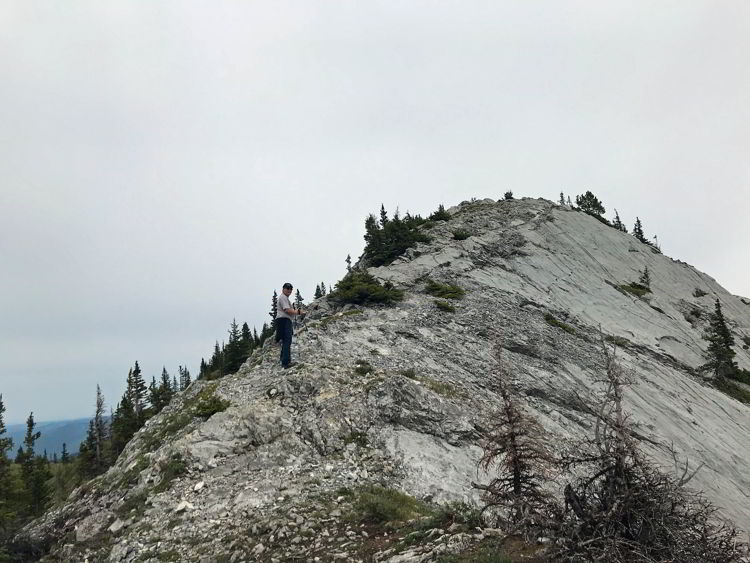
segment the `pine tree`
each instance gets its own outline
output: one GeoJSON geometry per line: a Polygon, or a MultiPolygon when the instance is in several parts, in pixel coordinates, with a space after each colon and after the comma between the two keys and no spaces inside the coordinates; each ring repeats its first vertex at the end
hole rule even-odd
{"type": "Polygon", "coordinates": [[[147,386],[141,374],[141,370],[137,360],[129,375],[128,386],[128,390],[138,424],[138,429],[145,423],[147,402],[146,400],[147,386]]]}
{"type": "Polygon", "coordinates": [[[296,309],[300,309],[302,307],[303,303],[303,298],[300,293],[299,289],[297,289],[295,295],[294,306],[296,309]]]}
{"type": "Polygon", "coordinates": [[[572,207],[572,203],[570,197],[571,196],[567,196],[567,205],[571,207],[572,207]]]}
{"type": "Polygon", "coordinates": [[[171,388],[172,388],[172,396],[173,396],[178,392],[180,391],[178,380],[177,381],[177,376],[173,376],[171,388]]]}
{"type": "Polygon", "coordinates": [[[565,200],[563,192],[561,190],[560,194],[560,198],[559,203],[561,205],[565,205],[565,200]]]}
{"type": "Polygon", "coordinates": [[[242,361],[244,362],[249,356],[252,352],[254,347],[254,343],[252,334],[247,323],[248,322],[244,322],[241,329],[241,338],[240,336],[241,348],[243,357],[242,361]]]}
{"type": "Polygon", "coordinates": [[[322,295],[325,296],[328,292],[328,291],[324,282],[321,282],[320,286],[322,295]]]}
{"type": "Polygon", "coordinates": [[[380,229],[384,229],[388,222],[387,212],[386,211],[383,204],[381,202],[380,219],[380,229]]]}
{"type": "Polygon", "coordinates": [[[277,318],[278,308],[278,296],[276,290],[274,290],[272,298],[272,305],[271,309],[269,313],[272,319],[272,324],[274,323],[276,318],[277,318]]]}
{"type": "Polygon", "coordinates": [[[62,443],[61,464],[65,464],[69,463],[70,459],[66,443],[62,443]]]}
{"type": "Polygon", "coordinates": [[[260,339],[257,330],[257,329],[254,325],[253,331],[253,335],[254,347],[256,347],[260,346],[260,339]]]}
{"type": "Polygon", "coordinates": [[[228,343],[225,349],[225,365],[223,375],[235,373],[241,366],[247,356],[243,354],[240,328],[234,318],[228,331],[229,335],[228,343]]]}
{"type": "Polygon", "coordinates": [[[34,445],[41,436],[41,432],[35,431],[36,424],[32,412],[27,419],[27,429],[24,442],[23,458],[21,464],[21,477],[24,484],[28,511],[30,515],[35,516],[42,513],[48,501],[50,492],[46,482],[51,476],[46,460],[41,456],[36,456],[34,452],[34,445]]]}
{"type": "MultiPolygon", "coordinates": [[[[11,463],[7,453],[12,450],[13,444],[12,438],[5,436],[6,430],[4,419],[4,414],[6,409],[0,393],[0,546],[2,546],[5,542],[8,530],[15,517],[11,505],[13,494],[13,489],[11,479],[11,463]]],[[[0,547],[0,561],[2,559],[2,547],[0,547]]]]}
{"type": "Polygon", "coordinates": [[[627,233],[627,229],[620,219],[619,215],[616,209],[615,210],[615,218],[612,224],[612,226],[621,231],[627,233]]]}
{"type": "Polygon", "coordinates": [[[644,235],[642,225],[638,216],[634,225],[632,234],[636,239],[645,244],[649,244],[649,242],[644,235]]]}
{"type": "Polygon", "coordinates": [[[188,388],[191,382],[191,378],[190,373],[188,369],[181,366],[178,367],[179,375],[179,390],[183,391],[188,388]]]}
{"type": "Polygon", "coordinates": [[[651,280],[649,271],[647,266],[645,266],[643,271],[641,273],[639,280],[639,284],[648,289],[650,289],[650,282],[651,280]]]}
{"type": "Polygon", "coordinates": [[[319,283],[316,287],[314,295],[314,297],[316,300],[321,298],[323,295],[322,291],[321,290],[320,285],[319,283]]]}
{"type": "Polygon", "coordinates": [[[347,256],[345,260],[347,272],[351,272],[352,268],[351,263],[351,258],[350,254],[347,254],[347,256]]]}
{"type": "Polygon", "coordinates": [[[705,330],[704,338],[710,343],[704,357],[709,361],[701,367],[703,370],[713,372],[715,377],[731,377],[737,373],[738,367],[734,360],[735,354],[733,349],[734,343],[734,339],[726,323],[722,310],[720,301],[716,298],[715,307],[715,312],[711,315],[708,328],[705,330]]]}
{"type": "Polygon", "coordinates": [[[52,463],[56,465],[59,462],[56,450],[54,453],[53,451],[53,456],[52,463]]]}
{"type": "Polygon", "coordinates": [[[601,217],[605,212],[605,208],[595,195],[591,191],[587,191],[582,195],[576,196],[576,205],[583,211],[589,214],[601,217]]]}

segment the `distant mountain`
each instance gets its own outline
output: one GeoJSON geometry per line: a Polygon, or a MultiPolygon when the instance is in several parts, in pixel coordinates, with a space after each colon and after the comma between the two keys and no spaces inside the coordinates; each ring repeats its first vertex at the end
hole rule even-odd
{"type": "MultiPolygon", "coordinates": [[[[62,444],[66,443],[69,454],[77,453],[80,443],[84,440],[88,428],[89,418],[81,418],[79,419],[57,421],[37,422],[36,430],[42,433],[35,446],[35,453],[42,454],[46,450],[50,459],[55,452],[60,457],[62,450],[62,444]]],[[[26,430],[26,423],[7,425],[8,435],[13,439],[13,446],[12,454],[15,458],[18,447],[22,446],[26,430]]]]}

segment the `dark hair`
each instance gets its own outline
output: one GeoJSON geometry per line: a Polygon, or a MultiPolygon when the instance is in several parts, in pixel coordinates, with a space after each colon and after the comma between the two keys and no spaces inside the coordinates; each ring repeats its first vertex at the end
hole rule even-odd
{"type": "Polygon", "coordinates": [[[283,284],[283,289],[293,289],[293,287],[291,283],[287,282],[283,284]]]}

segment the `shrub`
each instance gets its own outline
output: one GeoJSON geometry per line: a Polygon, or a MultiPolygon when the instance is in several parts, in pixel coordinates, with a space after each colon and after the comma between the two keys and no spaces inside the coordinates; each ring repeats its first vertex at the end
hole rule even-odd
{"type": "Polygon", "coordinates": [[[195,413],[197,416],[206,420],[215,414],[226,410],[231,404],[229,401],[224,400],[213,394],[209,395],[211,396],[204,397],[197,403],[195,413]]]}
{"type": "Polygon", "coordinates": [[[513,192],[511,191],[506,191],[504,194],[504,199],[506,200],[510,200],[514,199],[513,196],[513,192]]]}
{"type": "Polygon", "coordinates": [[[353,270],[337,283],[334,290],[328,294],[330,299],[339,304],[351,303],[356,304],[389,304],[403,300],[403,291],[395,288],[390,282],[382,284],[366,271],[357,271],[353,270]]]}
{"type": "Polygon", "coordinates": [[[558,320],[551,314],[547,313],[544,317],[546,322],[551,326],[555,327],[560,328],[570,334],[575,334],[575,329],[569,325],[558,320]]]}
{"type": "Polygon", "coordinates": [[[374,485],[365,487],[360,490],[354,505],[356,512],[356,519],[363,523],[380,524],[394,522],[405,521],[418,516],[431,513],[429,509],[425,504],[410,496],[395,490],[374,485]]]}
{"type": "Polygon", "coordinates": [[[374,370],[373,366],[368,362],[364,360],[356,360],[355,365],[354,372],[359,375],[365,375],[373,372],[374,370]]]}
{"type": "Polygon", "coordinates": [[[456,240],[465,240],[471,236],[471,233],[465,230],[458,229],[453,231],[452,230],[453,238],[456,240]]]}
{"type": "Polygon", "coordinates": [[[460,299],[465,295],[465,291],[458,286],[450,284],[445,284],[429,279],[428,278],[426,286],[426,292],[431,296],[447,299],[460,299]]]}
{"type": "Polygon", "coordinates": [[[448,221],[452,216],[447,212],[442,204],[440,204],[437,211],[433,212],[429,217],[429,221],[448,221]]]}
{"type": "Polygon", "coordinates": [[[640,298],[651,292],[649,288],[639,283],[633,282],[629,284],[625,284],[618,286],[618,288],[628,293],[635,295],[640,298]]]}
{"type": "Polygon", "coordinates": [[[452,313],[456,312],[456,308],[450,303],[446,301],[435,300],[435,304],[439,310],[452,313]]]}
{"type": "Polygon", "coordinates": [[[706,292],[699,288],[695,288],[693,294],[694,297],[699,298],[708,294],[706,292]]]}
{"type": "Polygon", "coordinates": [[[161,469],[162,478],[158,485],[153,490],[156,494],[167,490],[174,479],[187,472],[187,466],[180,454],[173,454],[165,466],[161,469]]]}
{"type": "Polygon", "coordinates": [[[713,379],[713,383],[716,388],[726,394],[743,403],[750,404],[750,392],[725,377],[720,376],[713,379]]]}

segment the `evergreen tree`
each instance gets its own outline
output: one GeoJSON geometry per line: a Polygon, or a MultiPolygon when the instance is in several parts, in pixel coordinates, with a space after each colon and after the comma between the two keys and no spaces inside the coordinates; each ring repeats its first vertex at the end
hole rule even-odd
{"type": "Polygon", "coordinates": [[[296,309],[300,309],[302,307],[303,303],[303,298],[300,293],[299,289],[297,289],[295,295],[294,306],[296,309]]]}
{"type": "Polygon", "coordinates": [[[16,517],[12,508],[13,493],[11,469],[11,465],[8,455],[13,446],[12,438],[5,436],[6,430],[4,419],[5,407],[0,393],[0,560],[2,560],[2,546],[10,533],[10,527],[16,517]]]}
{"type": "Polygon", "coordinates": [[[272,305],[271,309],[269,313],[272,319],[272,324],[274,323],[276,318],[277,318],[278,308],[278,296],[276,290],[274,290],[272,298],[272,305]]]}
{"type": "Polygon", "coordinates": [[[256,347],[260,346],[261,342],[257,331],[257,329],[254,325],[253,334],[254,347],[256,347]]]}
{"type": "Polygon", "coordinates": [[[380,219],[380,228],[384,229],[388,222],[387,212],[386,211],[383,204],[381,202],[380,219]]]}
{"type": "Polygon", "coordinates": [[[642,225],[638,216],[634,225],[632,234],[636,239],[645,244],[649,244],[649,242],[646,238],[643,231],[642,225]]]}
{"type": "Polygon", "coordinates": [[[589,214],[601,217],[605,212],[605,208],[595,195],[591,191],[587,191],[582,195],[576,196],[576,205],[583,211],[589,214]]]}
{"type": "Polygon", "coordinates": [[[35,456],[34,447],[36,441],[40,438],[41,432],[35,430],[36,424],[33,416],[33,412],[31,412],[26,422],[27,428],[24,443],[23,456],[21,461],[22,469],[22,477],[27,485],[33,469],[32,463],[35,456]]]}
{"type": "Polygon", "coordinates": [[[53,456],[52,463],[54,464],[58,464],[59,461],[58,458],[56,450],[54,453],[53,451],[53,456]]]}
{"type": "Polygon", "coordinates": [[[137,360],[129,375],[128,382],[128,390],[138,424],[138,429],[145,423],[146,417],[146,411],[147,404],[146,399],[147,387],[141,374],[141,370],[137,360]]]}
{"type": "Polygon", "coordinates": [[[69,463],[70,459],[66,443],[62,443],[61,464],[65,464],[69,463]]]}
{"type": "Polygon", "coordinates": [[[320,299],[323,295],[322,291],[321,290],[320,285],[319,283],[316,287],[314,295],[314,299],[320,299]]]}
{"type": "Polygon", "coordinates": [[[639,284],[645,287],[646,288],[650,289],[650,282],[651,280],[649,271],[647,266],[645,266],[643,271],[641,273],[639,280],[639,284]]]}
{"type": "Polygon", "coordinates": [[[715,312],[711,315],[708,328],[705,330],[704,338],[710,343],[704,357],[709,361],[701,367],[703,370],[713,372],[715,377],[731,377],[737,373],[738,367],[734,360],[735,354],[733,349],[734,343],[734,339],[726,323],[722,310],[720,301],[716,298],[715,307],[715,312]]]}
{"type": "Polygon", "coordinates": [[[567,205],[571,207],[572,207],[572,203],[570,197],[571,196],[567,196],[567,205]]]}
{"type": "Polygon", "coordinates": [[[352,267],[351,264],[351,257],[349,253],[345,259],[347,272],[351,272],[352,267]]]}
{"type": "Polygon", "coordinates": [[[222,375],[236,373],[239,369],[247,356],[244,352],[242,346],[242,337],[240,329],[234,318],[228,331],[229,337],[225,350],[225,367],[222,375]]]}
{"type": "Polygon", "coordinates": [[[17,464],[23,464],[24,460],[24,451],[22,446],[19,446],[18,451],[17,449],[15,460],[14,458],[14,463],[17,464]]]}
{"type": "Polygon", "coordinates": [[[505,200],[512,200],[513,198],[513,192],[509,190],[505,192],[504,197],[505,200]]]}
{"type": "Polygon", "coordinates": [[[198,379],[203,379],[207,377],[209,369],[207,364],[204,358],[202,358],[199,370],[199,374],[198,379]]]}
{"type": "Polygon", "coordinates": [[[41,432],[35,430],[36,425],[32,411],[27,420],[27,429],[24,442],[23,458],[21,464],[21,477],[24,484],[27,509],[30,515],[35,516],[42,513],[48,501],[50,492],[46,482],[51,476],[46,460],[41,456],[36,456],[34,450],[35,443],[41,436],[41,432]]]}
{"type": "Polygon", "coordinates": [[[243,355],[243,363],[252,352],[254,347],[254,343],[252,334],[247,323],[245,321],[242,326],[240,339],[241,343],[241,348],[243,355]]]}
{"type": "Polygon", "coordinates": [[[615,210],[615,218],[612,224],[615,228],[623,232],[628,233],[627,229],[620,219],[619,215],[616,209],[615,210]]]}
{"type": "Polygon", "coordinates": [[[324,282],[321,282],[320,286],[322,295],[324,296],[327,295],[328,291],[324,282]]]}
{"type": "Polygon", "coordinates": [[[561,205],[565,205],[565,200],[563,192],[561,190],[560,194],[560,198],[559,203],[561,205]]]}
{"type": "Polygon", "coordinates": [[[179,375],[179,390],[183,391],[188,388],[191,382],[191,378],[190,373],[188,369],[181,366],[178,367],[179,375]]]}

